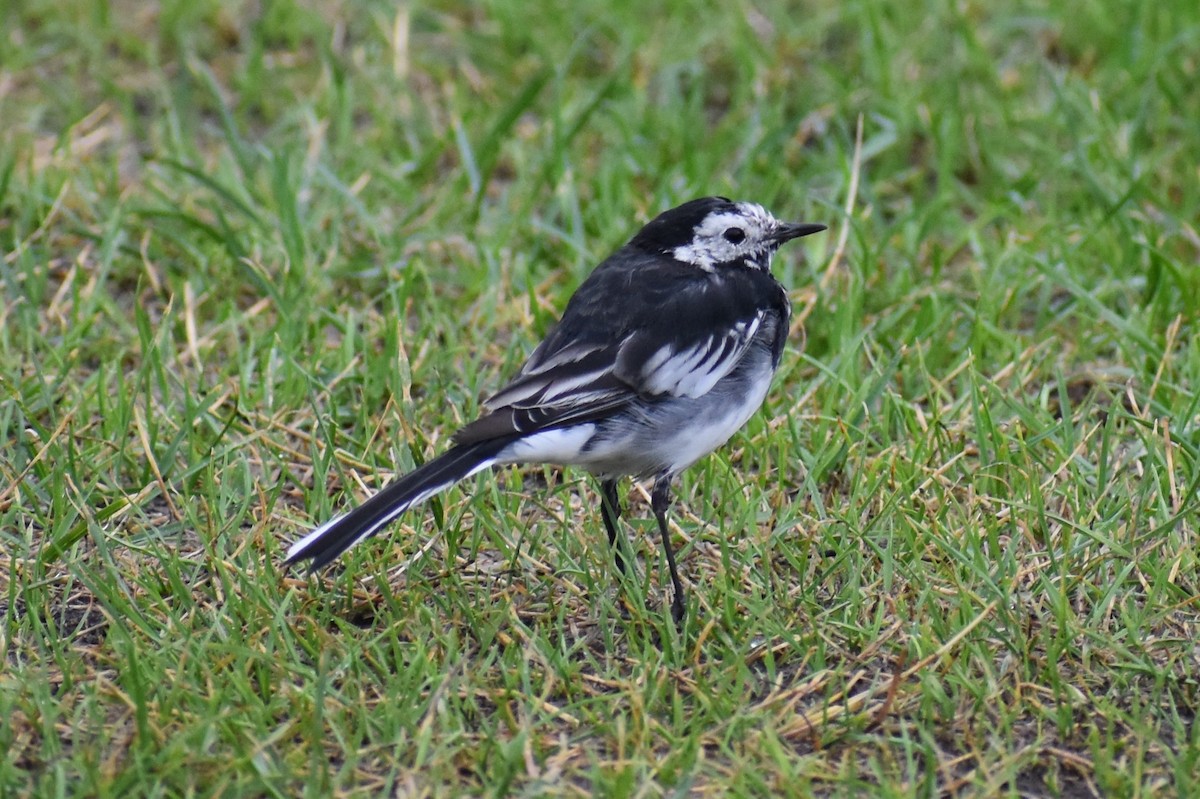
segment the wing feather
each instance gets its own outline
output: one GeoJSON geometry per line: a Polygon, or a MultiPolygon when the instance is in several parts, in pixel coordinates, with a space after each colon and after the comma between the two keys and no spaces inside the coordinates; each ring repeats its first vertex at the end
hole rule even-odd
{"type": "MultiPolygon", "coordinates": [[[[769,313],[787,320],[787,299],[771,276],[747,272],[742,283],[699,274],[694,268],[659,262],[637,264],[610,260],[596,269],[588,279],[592,286],[579,288],[560,321],[535,350],[515,378],[483,404],[488,412],[454,436],[460,444],[506,435],[523,434],[602,419],[623,406],[661,396],[698,398],[710,391],[737,366],[759,334],[769,313]],[[611,297],[624,297],[625,301],[614,306],[611,297]]],[[[783,348],[778,333],[769,344],[776,353],[783,348]]]]}
{"type": "Polygon", "coordinates": [[[678,342],[660,347],[645,359],[638,359],[639,343],[635,337],[627,342],[618,355],[616,366],[616,374],[640,392],[654,395],[665,394],[695,398],[706,394],[738,364],[758,332],[765,314],[759,310],[751,319],[739,321],[726,329],[723,333],[692,342],[678,342]]]}

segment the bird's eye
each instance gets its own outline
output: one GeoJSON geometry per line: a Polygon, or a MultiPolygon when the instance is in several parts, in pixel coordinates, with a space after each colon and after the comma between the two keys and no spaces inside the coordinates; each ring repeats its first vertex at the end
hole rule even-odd
{"type": "Polygon", "coordinates": [[[725,230],[723,234],[724,238],[729,242],[735,244],[742,242],[746,237],[746,233],[740,228],[736,227],[732,227],[725,230]]]}

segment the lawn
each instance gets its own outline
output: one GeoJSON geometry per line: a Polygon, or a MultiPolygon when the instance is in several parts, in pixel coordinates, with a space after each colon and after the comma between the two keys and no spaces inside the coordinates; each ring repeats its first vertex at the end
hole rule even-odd
{"type": "Polygon", "coordinates": [[[19,0],[0,14],[0,796],[937,796],[1188,797],[1200,794],[1200,540],[1200,5],[1183,2],[920,2],[606,3],[166,2],[19,0]],[[706,193],[757,201],[785,219],[829,224],[830,231],[788,246],[774,263],[796,310],[790,345],[764,408],[728,445],[690,469],[678,487],[672,530],[691,604],[685,625],[671,624],[665,566],[644,488],[633,489],[626,521],[638,568],[622,581],[608,552],[595,483],[579,471],[521,467],[480,475],[436,498],[316,577],[281,567],[288,543],[440,450],[530,353],[589,270],[660,210],[706,193]]]}

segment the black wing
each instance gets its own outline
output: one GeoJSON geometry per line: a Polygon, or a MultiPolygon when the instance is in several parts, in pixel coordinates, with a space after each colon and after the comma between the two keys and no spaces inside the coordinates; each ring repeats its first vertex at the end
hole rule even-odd
{"type": "Polygon", "coordinates": [[[597,268],[572,298],[562,318],[512,381],[484,403],[489,413],[461,430],[454,438],[460,443],[575,424],[602,418],[639,397],[668,396],[698,397],[708,392],[738,364],[770,313],[781,315],[774,355],[782,350],[788,306],[785,292],[769,273],[741,269],[734,280],[682,264],[644,261],[644,256],[626,256],[624,250],[597,268]]]}

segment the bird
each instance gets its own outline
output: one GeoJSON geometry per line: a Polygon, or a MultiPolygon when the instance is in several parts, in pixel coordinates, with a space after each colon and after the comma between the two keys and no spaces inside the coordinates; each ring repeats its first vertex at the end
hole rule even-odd
{"type": "Polygon", "coordinates": [[[660,213],[592,271],[568,300],[563,313],[509,383],[484,401],[482,415],[453,434],[450,448],[389,484],[356,507],[321,524],[289,547],[284,564],[309,563],[310,573],[322,569],[354,545],[379,533],[404,512],[456,483],[489,468],[514,464],[550,464],[583,468],[599,480],[600,512],[618,571],[625,573],[619,483],[624,478],[653,481],[649,501],[659,532],[673,590],[670,615],[680,624],[686,616],[686,599],[667,525],[673,480],[702,457],[724,444],[761,407],[784,351],[791,311],[787,291],[770,270],[773,256],[785,242],[825,230],[825,224],[780,222],[760,204],[710,196],[692,200],[660,213]]]}

